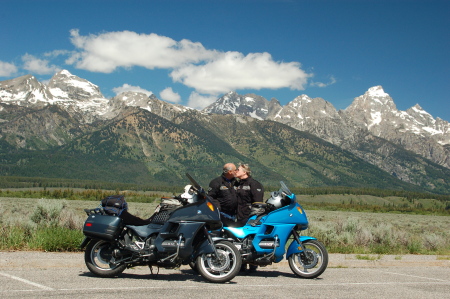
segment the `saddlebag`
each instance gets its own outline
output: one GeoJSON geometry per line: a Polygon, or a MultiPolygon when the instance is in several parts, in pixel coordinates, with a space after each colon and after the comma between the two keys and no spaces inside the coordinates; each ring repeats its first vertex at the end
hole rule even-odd
{"type": "Polygon", "coordinates": [[[111,241],[117,238],[121,230],[122,226],[122,219],[117,216],[113,216],[97,214],[93,214],[88,216],[83,228],[83,234],[88,237],[109,241],[111,241]]]}

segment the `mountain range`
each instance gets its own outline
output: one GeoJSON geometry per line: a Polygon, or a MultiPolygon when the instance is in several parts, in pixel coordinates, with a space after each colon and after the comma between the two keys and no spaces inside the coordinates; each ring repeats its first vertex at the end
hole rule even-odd
{"type": "Polygon", "coordinates": [[[344,110],[337,111],[332,104],[320,98],[311,98],[302,94],[283,107],[275,98],[269,100],[254,94],[240,95],[234,92],[229,92],[201,111],[161,101],[154,95],[132,92],[126,92],[109,99],[105,98],[95,84],[64,70],[56,73],[46,85],[30,75],[0,82],[0,176],[27,176],[98,180],[144,184],[151,182],[155,184],[186,184],[184,173],[189,172],[205,184],[220,173],[221,166],[227,162],[247,162],[253,167],[255,177],[268,186],[282,180],[299,187],[341,186],[386,188],[444,193],[450,193],[450,125],[448,121],[432,117],[417,104],[406,111],[398,111],[393,100],[380,86],[371,87],[364,95],[356,97],[351,105],[344,110]]]}

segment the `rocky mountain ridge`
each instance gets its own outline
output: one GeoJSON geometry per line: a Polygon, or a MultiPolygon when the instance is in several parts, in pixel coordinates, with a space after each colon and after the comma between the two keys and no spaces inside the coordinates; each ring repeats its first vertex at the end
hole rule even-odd
{"type": "MultiPolygon", "coordinates": [[[[352,104],[344,110],[337,111],[332,104],[321,98],[311,98],[306,95],[299,96],[284,106],[273,104],[276,100],[264,101],[258,98],[254,102],[253,95],[239,95],[233,92],[228,93],[202,111],[224,114],[234,113],[255,116],[260,119],[277,121],[288,125],[299,130],[306,131],[354,153],[367,161],[373,161],[379,158],[367,158],[367,154],[356,150],[368,140],[365,136],[379,137],[411,151],[445,167],[450,168],[450,123],[439,118],[435,119],[417,104],[406,111],[398,111],[393,100],[380,86],[370,87],[365,94],[355,98],[352,104]]],[[[377,165],[389,172],[396,172],[390,168],[377,165]]]]}
{"type": "MultiPolygon", "coordinates": [[[[266,121],[273,121],[287,125],[297,130],[308,132],[349,152],[369,163],[378,167],[394,177],[413,184],[426,184],[427,173],[423,165],[418,168],[417,163],[429,163],[422,159],[428,159],[444,167],[449,168],[450,133],[449,123],[439,118],[435,119],[417,105],[405,111],[398,111],[392,99],[380,86],[371,87],[364,95],[357,97],[347,109],[338,111],[328,102],[320,98],[311,99],[306,95],[301,95],[283,107],[275,98],[269,101],[262,97],[253,94],[241,95],[231,92],[223,96],[211,105],[200,111],[162,101],[155,96],[132,92],[123,93],[107,100],[100,92],[97,86],[66,71],[61,71],[53,76],[47,85],[38,82],[34,77],[29,75],[10,80],[0,82],[0,138],[13,147],[31,150],[45,150],[57,146],[63,146],[110,123],[116,123],[130,115],[145,111],[178,125],[185,115],[190,115],[190,121],[199,120],[203,127],[209,127],[207,135],[213,133],[220,139],[224,132],[219,130],[211,123],[218,120],[207,115],[222,114],[228,115],[238,122],[243,121],[242,117],[252,117],[261,126],[266,121]],[[416,158],[404,153],[405,149],[417,154],[416,158]]],[[[445,176],[441,179],[447,184],[450,177],[445,176]]],[[[228,139],[226,143],[235,146],[232,139],[228,139]]],[[[259,146],[256,138],[252,144],[259,146]]],[[[434,185],[427,186],[432,190],[434,185]]]]}

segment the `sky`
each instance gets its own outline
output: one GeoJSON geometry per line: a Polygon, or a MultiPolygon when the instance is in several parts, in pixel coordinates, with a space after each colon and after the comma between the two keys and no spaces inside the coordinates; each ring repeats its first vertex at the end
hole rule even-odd
{"type": "Polygon", "coordinates": [[[159,99],[198,109],[204,108],[229,91],[234,91],[240,94],[254,93],[268,99],[277,98],[283,106],[304,93],[312,98],[320,97],[331,103],[337,109],[344,109],[371,87],[379,85],[392,97],[398,109],[403,111],[417,104],[434,117],[450,120],[450,0],[187,0],[0,0],[0,82],[32,73],[43,84],[62,68],[97,85],[105,97],[109,98],[128,90],[155,94],[159,99]]]}

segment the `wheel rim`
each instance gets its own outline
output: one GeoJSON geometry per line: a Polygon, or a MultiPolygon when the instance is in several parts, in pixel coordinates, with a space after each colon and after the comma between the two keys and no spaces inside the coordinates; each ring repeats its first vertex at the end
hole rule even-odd
{"type": "Polygon", "coordinates": [[[305,243],[304,246],[304,257],[302,260],[301,253],[297,253],[293,259],[294,262],[293,265],[298,271],[304,274],[310,274],[314,273],[320,269],[323,263],[323,255],[322,251],[318,246],[313,243],[305,243]]]}
{"type": "Polygon", "coordinates": [[[114,269],[118,266],[113,264],[114,260],[114,258],[112,255],[112,250],[110,247],[109,243],[105,242],[99,242],[95,244],[96,245],[92,248],[91,255],[91,260],[94,266],[99,269],[102,270],[109,270],[114,269]]]}
{"type": "Polygon", "coordinates": [[[218,258],[214,255],[211,255],[207,256],[205,261],[209,269],[214,272],[223,272],[227,270],[230,266],[231,261],[230,252],[228,252],[222,249],[217,249],[218,258]]]}
{"type": "Polygon", "coordinates": [[[318,263],[319,262],[319,258],[317,254],[312,250],[308,248],[304,252],[305,256],[306,257],[302,260],[299,255],[299,263],[301,263],[305,269],[311,269],[315,267],[318,263]]]}
{"type": "Polygon", "coordinates": [[[201,265],[198,265],[205,269],[208,275],[216,277],[221,277],[226,276],[233,271],[236,266],[236,257],[232,249],[227,246],[223,244],[217,244],[216,248],[218,257],[214,254],[203,255],[201,259],[201,265]]]}

